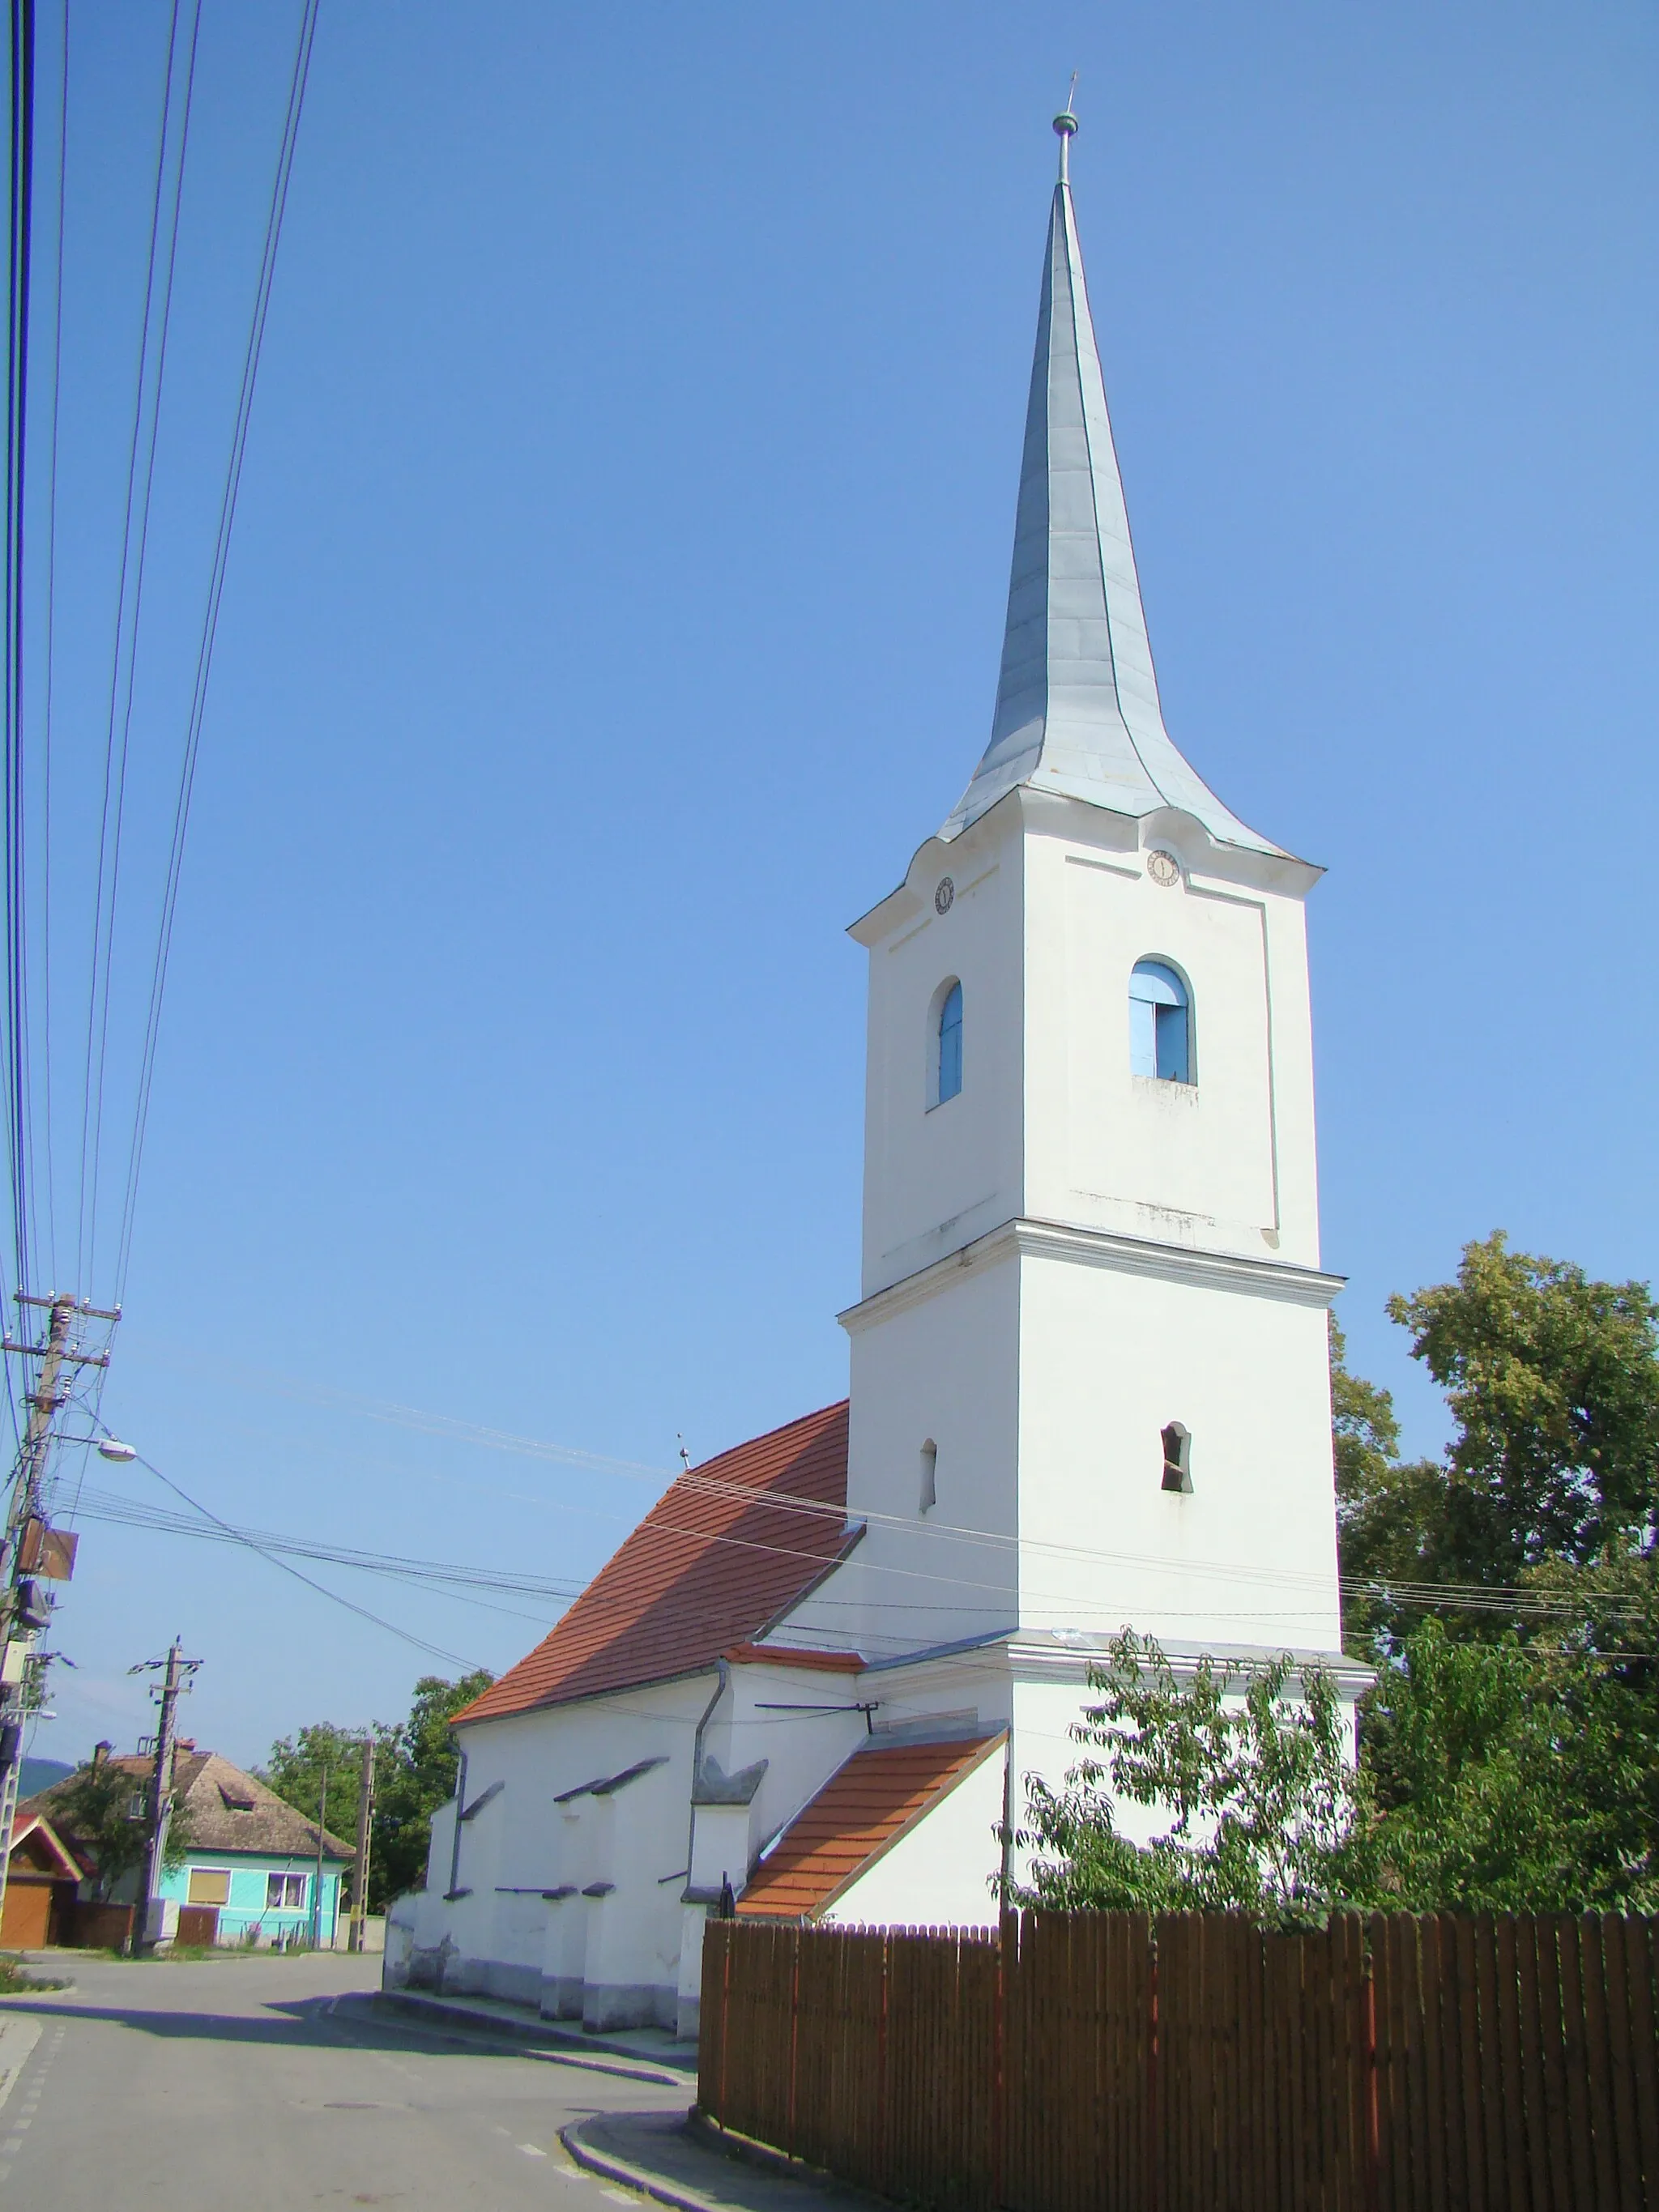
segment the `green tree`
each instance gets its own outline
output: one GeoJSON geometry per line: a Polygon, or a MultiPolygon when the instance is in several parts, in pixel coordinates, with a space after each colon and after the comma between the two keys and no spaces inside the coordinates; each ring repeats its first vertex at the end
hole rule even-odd
{"type": "Polygon", "coordinates": [[[1502,1231],[1465,1247],[1455,1281],[1389,1299],[1389,1316],[1412,1333],[1413,1352],[1446,1392],[1455,1425],[1432,1550],[1444,1579],[1513,1587],[1528,1571],[1555,1561],[1583,1566],[1647,1541],[1659,1498],[1659,1311],[1646,1284],[1596,1282],[1574,1265],[1511,1251],[1502,1231]]]}
{"type": "Polygon", "coordinates": [[[1384,1632],[1401,1630],[1421,1613],[1390,1592],[1443,1578],[1438,1540],[1445,1484],[1443,1472],[1435,1462],[1401,1462],[1397,1457],[1399,1427],[1390,1393],[1352,1373],[1346,1364],[1345,1335],[1333,1315],[1329,1324],[1334,1455],[1340,1553],[1344,1582],[1342,1612],[1345,1643],[1351,1650],[1367,1654],[1384,1632]]]}
{"type": "MultiPolygon", "coordinates": [[[[355,1848],[360,1794],[362,1743],[368,1734],[374,1742],[374,1783],[376,1796],[387,1784],[396,1766],[398,1730],[395,1725],[371,1723],[367,1729],[320,1723],[307,1725],[274,1743],[267,1763],[258,1773],[279,1796],[313,1822],[322,1821],[329,1832],[355,1848]]],[[[370,1862],[371,1905],[376,1911],[374,1828],[372,1821],[370,1862]]]]}
{"type": "Polygon", "coordinates": [[[1200,1658],[1187,1682],[1178,1679],[1157,1642],[1127,1632],[1113,1640],[1105,1664],[1090,1668],[1089,1684],[1100,1696],[1070,1731],[1086,1751],[1057,1792],[1036,1776],[1027,1777],[1027,1816],[1013,1840],[1031,1854],[1028,1882],[1014,1891],[1015,1901],[1062,1909],[1241,1910],[1269,1924],[1306,1924],[1369,1893],[1364,1783],[1354,1772],[1339,1698],[1328,1673],[1314,1664],[1297,1666],[1289,1655],[1249,1668],[1200,1658]],[[1118,1831],[1113,1808],[1122,1802],[1157,1810],[1170,1825],[1148,1844],[1139,1847],[1118,1831]]]}
{"type": "Polygon", "coordinates": [[[1455,1431],[1445,1462],[1401,1462],[1389,1396],[1346,1371],[1340,1332],[1333,1330],[1334,1431],[1346,1638],[1379,1661],[1379,1683],[1361,1707],[1361,1757],[1380,1814],[1373,1839],[1383,1879],[1397,1900],[1428,1908],[1553,1909],[1644,1905],[1655,1894],[1651,1838],[1659,1832],[1659,1565],[1652,1549],[1656,1480],[1659,1469],[1659,1349],[1648,1286],[1596,1282],[1575,1266],[1510,1250],[1502,1233],[1466,1247],[1455,1280],[1391,1300],[1389,1309],[1448,1396],[1455,1431]]]}
{"type": "Polygon", "coordinates": [[[362,1746],[366,1732],[374,1737],[374,1798],[371,1821],[369,1909],[382,1911],[393,1897],[423,1883],[432,1814],[453,1793],[458,1759],[449,1724],[453,1715],[482,1693],[495,1678],[481,1669],[452,1683],[433,1675],[417,1680],[410,1714],[404,1722],[353,1729],[328,1723],[311,1723],[276,1742],[260,1776],[277,1794],[313,1821],[319,1818],[324,1770],[328,1771],[326,1827],[346,1842],[356,1843],[362,1746]]]}
{"type": "Polygon", "coordinates": [[[459,1758],[449,1724],[453,1715],[483,1692],[495,1678],[487,1670],[477,1670],[452,1683],[433,1675],[418,1680],[410,1716],[398,1731],[397,1759],[377,1810],[373,1882],[376,1863],[386,1899],[424,1884],[432,1814],[454,1793],[459,1758]]]}
{"type": "MultiPolygon", "coordinates": [[[[86,1850],[94,1863],[96,1895],[104,1899],[122,1877],[138,1868],[143,1858],[149,1826],[143,1808],[147,1797],[148,1778],[123,1762],[106,1759],[84,1764],[45,1792],[43,1809],[54,1826],[86,1850]]],[[[170,1869],[182,1864],[191,1843],[189,1808],[175,1801],[163,1850],[163,1865],[170,1869]]]]}
{"type": "Polygon", "coordinates": [[[1652,1911],[1659,1897],[1654,1856],[1654,1746],[1643,1705],[1632,1700],[1603,1662],[1588,1650],[1524,1643],[1512,1631],[1488,1642],[1455,1641],[1431,1618],[1413,1630],[1367,1700],[1363,1730],[1367,1783],[1380,1810],[1371,1840],[1382,1889],[1413,1911],[1652,1911]]]}

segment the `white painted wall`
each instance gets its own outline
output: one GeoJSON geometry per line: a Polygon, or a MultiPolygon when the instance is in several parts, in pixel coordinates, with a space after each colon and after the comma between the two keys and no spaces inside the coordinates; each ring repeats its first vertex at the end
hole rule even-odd
{"type": "Polygon", "coordinates": [[[817,1641],[849,1619],[871,1656],[918,1649],[1015,1625],[1150,1632],[1166,1640],[1336,1650],[1340,1644],[1324,1316],[1336,1282],[1319,1273],[1310,1023],[1303,901],[1317,872],[1299,862],[1225,849],[1173,809],[1139,822],[1048,793],[1015,791],[955,845],[924,844],[900,889],[854,928],[871,960],[864,1300],[849,1315],[853,1403],[849,1510],[871,1523],[860,1549],[800,1615],[817,1641]],[[1173,963],[1191,988],[1194,1084],[1163,1084],[1131,1073],[1127,982],[1137,959],[1173,963]],[[964,981],[964,1090],[948,1108],[924,1110],[929,1008],[945,974],[964,981]],[[1175,1419],[1192,1431],[1193,1495],[1163,1491],[1161,1428],[1175,1419]],[[939,1444],[938,1504],[920,1510],[920,1452],[929,1437],[939,1444]],[[1151,852],[1173,854],[1180,872],[1167,886],[1147,872],[1151,852]],[[942,915],[936,894],[948,874],[955,894],[942,915]]]}
{"type": "Polygon", "coordinates": [[[1020,1620],[1022,1626],[1116,1630],[1127,1625],[1168,1640],[1338,1650],[1340,1642],[1324,1297],[1265,1295],[1259,1280],[1212,1281],[1200,1270],[1156,1274],[1035,1255],[1021,1258],[1020,1620]],[[1164,1491],[1161,1430],[1176,1420],[1190,1431],[1191,1495],[1164,1491]]]}
{"type": "Polygon", "coordinates": [[[870,947],[865,1154],[863,1295],[869,1297],[1020,1210],[1022,1153],[1022,854],[1017,816],[1005,807],[988,816],[947,849],[932,840],[913,864],[908,883],[853,930],[870,947]],[[942,981],[959,980],[963,994],[963,1085],[959,1096],[929,1109],[927,1096],[932,1048],[930,1014],[942,981]],[[935,909],[937,885],[949,875],[954,898],[945,915],[935,909]]]}

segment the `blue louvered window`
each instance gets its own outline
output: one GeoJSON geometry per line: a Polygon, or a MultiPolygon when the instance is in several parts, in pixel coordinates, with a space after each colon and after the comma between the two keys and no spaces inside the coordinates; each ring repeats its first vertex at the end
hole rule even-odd
{"type": "Polygon", "coordinates": [[[1138,1075],[1183,1084],[1192,1083],[1191,1006],[1186,982],[1167,962],[1148,959],[1136,963],[1130,981],[1130,1032],[1132,1071],[1138,1075]]]}
{"type": "Polygon", "coordinates": [[[951,982],[939,1006],[936,1048],[936,1079],[933,1103],[941,1103],[959,1095],[963,1085],[963,997],[960,981],[951,982]]]}

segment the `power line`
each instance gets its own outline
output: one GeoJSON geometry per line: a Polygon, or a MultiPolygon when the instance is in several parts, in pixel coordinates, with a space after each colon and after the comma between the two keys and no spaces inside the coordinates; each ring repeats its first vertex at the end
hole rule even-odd
{"type": "Polygon", "coordinates": [[[128,1264],[139,1172],[154,1076],[156,1048],[204,716],[253,403],[320,1],[304,0],[247,337],[198,653],[146,1017],[132,1136],[118,1236],[116,1277],[118,1304],[122,1297],[128,1264]]]}
{"type": "Polygon", "coordinates": [[[319,1595],[418,1649],[468,1671],[477,1671],[477,1664],[405,1630],[317,1582],[246,1533],[235,1529],[191,1496],[142,1454],[134,1454],[137,1462],[203,1517],[216,1523],[229,1540],[242,1545],[319,1595]]]}
{"type": "Polygon", "coordinates": [[[149,532],[200,22],[201,0],[193,0],[188,45],[184,64],[176,150],[171,145],[180,5],[173,0],[153,198],[132,428],[131,435],[104,766],[82,1120],[76,1273],[82,1283],[91,1282],[94,1261],[111,986],[135,681],[149,532]],[[169,171],[172,185],[163,249],[162,206],[169,171]],[[149,373],[153,341],[155,368],[149,373]]]}
{"type": "Polygon", "coordinates": [[[32,245],[35,24],[33,0],[12,0],[10,52],[9,213],[3,644],[6,949],[6,1115],[15,1283],[21,1287],[31,1276],[27,1012],[27,903],[25,875],[24,708],[24,617],[28,337],[32,245]]]}

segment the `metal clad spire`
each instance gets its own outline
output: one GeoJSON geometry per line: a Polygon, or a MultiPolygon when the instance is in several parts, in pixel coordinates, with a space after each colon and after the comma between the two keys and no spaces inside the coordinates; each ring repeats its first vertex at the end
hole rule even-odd
{"type": "Polygon", "coordinates": [[[1016,785],[1028,782],[1137,817],[1170,805],[1192,813],[1219,842],[1278,852],[1223,805],[1174,745],[1164,725],[1085,284],[1068,175],[1068,148],[1079,125],[1069,104],[1053,125],[1060,139],[1060,173],[1054,194],[1028,410],[1005,640],[991,740],[966,792],[940,834],[953,838],[1016,785]]]}

